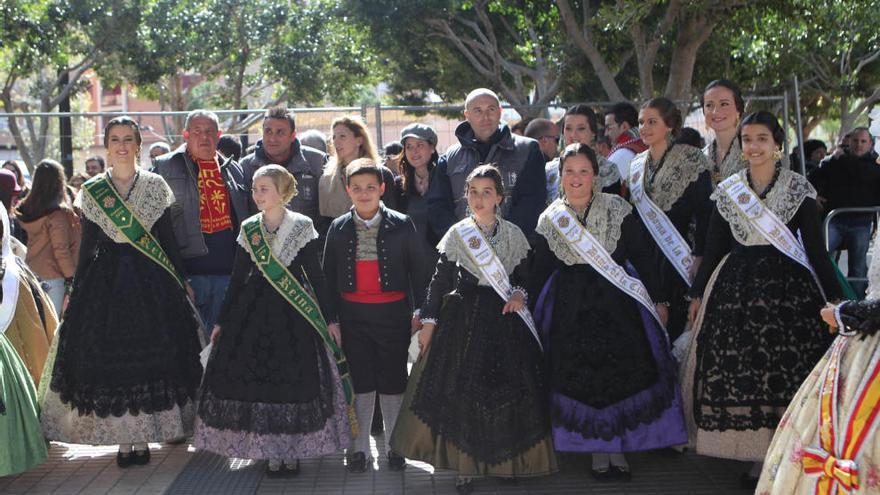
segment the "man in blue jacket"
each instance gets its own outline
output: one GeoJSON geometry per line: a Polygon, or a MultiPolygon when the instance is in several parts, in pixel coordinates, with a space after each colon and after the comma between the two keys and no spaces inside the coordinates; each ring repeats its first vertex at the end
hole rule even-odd
{"type": "Polygon", "coordinates": [[[472,170],[482,163],[495,163],[501,172],[506,197],[501,210],[502,216],[520,227],[528,237],[533,234],[538,218],[545,205],[545,188],[544,157],[536,140],[512,134],[507,124],[501,125],[501,106],[497,95],[489,89],[481,88],[472,91],[466,98],[464,115],[466,120],[457,126],[455,134],[459,142],[451,146],[440,158],[431,179],[427,197],[431,225],[439,237],[443,236],[448,228],[466,215],[465,179],[472,170]]]}

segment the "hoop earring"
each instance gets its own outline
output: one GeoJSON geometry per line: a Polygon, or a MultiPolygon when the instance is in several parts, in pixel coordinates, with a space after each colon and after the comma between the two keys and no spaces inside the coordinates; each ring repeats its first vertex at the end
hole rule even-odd
{"type": "Polygon", "coordinates": [[[744,151],[740,153],[741,160],[744,161],[748,161],[745,153],[744,151]]]}
{"type": "Polygon", "coordinates": [[[778,149],[774,151],[773,156],[774,160],[778,162],[779,161],[780,161],[782,157],[782,153],[781,150],[778,149]]]}

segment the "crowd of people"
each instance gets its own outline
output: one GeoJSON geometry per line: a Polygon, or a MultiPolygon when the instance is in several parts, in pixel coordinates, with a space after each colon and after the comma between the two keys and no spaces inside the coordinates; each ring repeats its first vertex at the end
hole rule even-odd
{"type": "MultiPolygon", "coordinates": [[[[813,168],[808,178],[791,169],[781,152],[785,135],[775,115],[765,111],[748,113],[735,83],[718,79],[707,86],[700,97],[711,140],[683,132],[681,110],[667,98],[613,105],[601,115],[585,104],[570,107],[559,122],[535,118],[518,133],[502,122],[498,95],[484,87],[468,93],[456,143],[441,153],[435,129],[418,121],[402,129],[399,149],[382,161],[362,119],[346,116],[333,120],[330,142],[298,135],[294,114],[282,107],[265,111],[261,138],[251,151],[221,135],[217,114],[201,109],[188,114],[181,146],[151,145],[149,167],[141,167],[142,138],[136,121],[115,117],[104,128],[105,157],[88,158],[85,175],[67,185],[62,167],[50,159],[37,164],[29,185],[16,161],[0,170],[2,237],[2,298],[0,302],[0,437],[0,476],[24,471],[45,460],[47,440],[118,447],[119,468],[150,463],[149,443],[193,440],[194,447],[229,457],[267,460],[267,476],[296,476],[301,459],[346,451],[345,468],[354,473],[368,470],[374,413],[384,424],[387,457],[379,469],[404,470],[407,457],[457,472],[456,489],[469,494],[480,476],[511,479],[549,475],[557,470],[556,452],[591,453],[590,475],[601,481],[631,479],[626,453],[689,446],[702,455],[752,462],[740,481],[762,493],[861,493],[879,489],[876,430],[880,369],[878,348],[880,261],[872,264],[870,297],[860,303],[829,256],[819,224],[823,210],[876,204],[880,201],[880,169],[868,129],[853,130],[850,145],[813,168]]],[[[874,215],[861,213],[833,221],[829,245],[850,251],[849,275],[863,278],[874,215]]]]}

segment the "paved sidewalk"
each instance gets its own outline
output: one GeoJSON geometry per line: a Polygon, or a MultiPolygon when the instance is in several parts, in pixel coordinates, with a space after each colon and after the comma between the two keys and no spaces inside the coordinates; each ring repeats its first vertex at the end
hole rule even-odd
{"type": "MultiPolygon", "coordinates": [[[[350,474],[344,469],[342,454],[302,461],[300,477],[287,479],[270,479],[263,476],[265,463],[242,460],[228,460],[205,453],[197,453],[187,445],[151,444],[151,464],[121,470],[115,464],[116,447],[94,447],[53,443],[48,461],[26,473],[0,479],[0,494],[131,494],[144,495],[204,493],[209,494],[420,494],[454,494],[455,473],[446,471],[436,472],[426,464],[410,461],[404,473],[387,471],[385,462],[376,463],[366,474],[350,474]]],[[[630,483],[597,483],[588,475],[589,455],[560,455],[560,473],[551,476],[505,484],[493,479],[476,480],[474,494],[670,494],[745,495],[751,492],[737,488],[739,476],[748,466],[744,463],[707,458],[690,453],[680,455],[669,450],[629,455],[634,475],[630,483]]],[[[374,444],[373,452],[384,459],[384,452],[377,451],[374,444]]]]}

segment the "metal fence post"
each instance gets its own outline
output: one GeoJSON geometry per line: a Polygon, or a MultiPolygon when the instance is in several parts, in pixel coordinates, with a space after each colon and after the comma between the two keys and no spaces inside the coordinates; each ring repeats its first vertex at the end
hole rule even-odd
{"type": "Polygon", "coordinates": [[[384,144],[382,126],[382,107],[381,102],[377,102],[375,106],[375,116],[376,136],[377,148],[381,150],[384,148],[384,144]]]}
{"type": "Polygon", "coordinates": [[[783,113],[783,127],[785,139],[784,140],[784,152],[785,156],[789,156],[790,152],[789,137],[789,129],[790,125],[789,118],[789,93],[787,89],[783,92],[783,105],[782,109],[783,113]]]}
{"type": "Polygon", "coordinates": [[[793,75],[794,93],[795,113],[796,119],[798,143],[798,154],[801,165],[802,173],[806,176],[805,164],[805,155],[803,143],[804,139],[801,112],[798,77],[793,75]]]}

